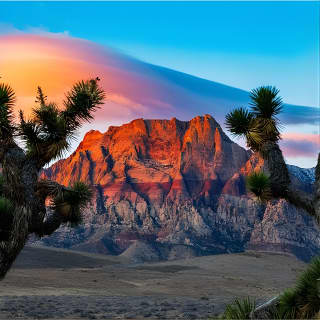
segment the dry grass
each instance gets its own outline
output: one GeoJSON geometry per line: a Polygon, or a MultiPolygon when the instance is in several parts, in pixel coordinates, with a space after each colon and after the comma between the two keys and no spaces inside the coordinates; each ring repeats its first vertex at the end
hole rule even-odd
{"type": "Polygon", "coordinates": [[[46,319],[50,318],[61,319],[115,319],[202,319],[222,313],[226,304],[231,302],[236,298],[242,298],[249,296],[260,301],[273,297],[294,284],[300,270],[305,269],[306,265],[292,256],[266,253],[251,253],[210,256],[164,262],[160,263],[130,264],[125,260],[118,257],[84,253],[59,249],[37,248],[26,247],[5,280],[1,282],[0,299],[0,314],[10,319],[46,319]],[[53,315],[48,310],[55,310],[53,315]]]}

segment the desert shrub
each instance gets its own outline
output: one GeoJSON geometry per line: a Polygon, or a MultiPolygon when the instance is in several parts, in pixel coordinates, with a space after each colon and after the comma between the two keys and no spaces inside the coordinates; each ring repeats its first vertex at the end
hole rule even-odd
{"type": "Polygon", "coordinates": [[[313,259],[306,270],[299,277],[295,287],[287,290],[281,295],[276,309],[270,313],[270,318],[277,319],[314,319],[319,316],[320,308],[320,257],[313,259]]]}
{"type": "Polygon", "coordinates": [[[254,310],[256,306],[256,302],[248,297],[244,299],[235,299],[235,301],[231,304],[227,305],[225,311],[222,316],[221,319],[250,319],[250,313],[254,310]]]}
{"type": "MultiPolygon", "coordinates": [[[[310,263],[308,267],[300,276],[297,281],[296,285],[292,288],[285,290],[280,296],[277,304],[268,310],[266,314],[269,319],[320,319],[320,257],[315,257],[310,263]]],[[[256,307],[256,303],[248,298],[241,300],[237,299],[231,304],[227,305],[223,314],[219,319],[250,319],[250,314],[256,307]]]]}
{"type": "Polygon", "coordinates": [[[298,310],[296,302],[297,304],[297,295],[296,290],[292,289],[287,289],[281,294],[280,299],[278,303],[275,307],[270,309],[267,313],[269,319],[295,319],[297,318],[298,310]]]}
{"type": "Polygon", "coordinates": [[[313,318],[316,313],[320,311],[320,257],[316,257],[318,258],[313,259],[306,270],[302,273],[298,280],[295,288],[296,292],[296,301],[298,309],[298,314],[299,318],[313,318]]]}

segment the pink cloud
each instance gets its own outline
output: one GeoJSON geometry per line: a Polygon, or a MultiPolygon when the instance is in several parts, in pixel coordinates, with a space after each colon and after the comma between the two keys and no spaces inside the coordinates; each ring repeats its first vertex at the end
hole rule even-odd
{"type": "Polygon", "coordinates": [[[318,134],[297,133],[283,133],[282,135],[282,139],[284,140],[288,139],[289,140],[301,141],[310,142],[315,144],[319,144],[320,142],[320,133],[318,134]]]}
{"type": "Polygon", "coordinates": [[[48,97],[54,100],[62,101],[65,92],[78,80],[98,76],[102,79],[101,83],[107,93],[106,107],[98,113],[100,120],[104,118],[109,120],[121,118],[125,121],[130,113],[131,117],[144,116],[150,116],[155,113],[161,117],[164,103],[160,98],[158,104],[156,98],[163,94],[163,85],[157,79],[153,79],[141,71],[133,70],[140,66],[130,58],[110,50],[105,49],[90,42],[65,36],[59,37],[50,37],[43,35],[16,35],[0,37],[0,70],[4,81],[11,83],[17,94],[19,107],[29,113],[33,105],[37,85],[41,85],[47,93],[48,97]],[[118,111],[108,105],[117,104],[128,111],[121,116],[118,111]]]}
{"type": "Polygon", "coordinates": [[[42,32],[38,34],[17,34],[0,36],[0,67],[2,78],[7,82],[11,83],[17,94],[19,107],[28,112],[33,106],[34,98],[37,86],[42,86],[49,98],[61,102],[65,93],[76,80],[99,76],[108,98],[104,109],[96,113],[100,120],[117,121],[128,121],[138,117],[153,118],[169,118],[175,116],[181,119],[189,119],[196,115],[210,112],[218,121],[222,122],[224,117],[224,107],[235,103],[227,100],[235,94],[246,98],[246,92],[232,88],[163,68],[151,65],[125,55],[115,50],[103,47],[87,40],[72,38],[65,34],[59,35],[42,32]],[[221,96],[222,92],[228,99],[225,101],[221,96]],[[229,90],[231,94],[225,94],[224,90],[229,90]]]}
{"type": "MultiPolygon", "coordinates": [[[[0,69],[1,81],[8,83],[15,89],[17,97],[17,110],[21,108],[29,115],[34,103],[36,91],[38,84],[42,87],[50,99],[61,104],[65,93],[78,80],[99,76],[107,95],[105,106],[96,112],[94,123],[83,127],[80,137],[84,135],[84,130],[100,128],[104,132],[109,125],[118,124],[130,121],[136,118],[168,118],[176,117],[182,120],[188,120],[195,116],[209,113],[223,126],[226,113],[235,107],[248,105],[248,93],[241,90],[172,70],[142,62],[115,50],[103,47],[89,41],[70,37],[67,33],[61,34],[51,34],[43,30],[39,34],[24,34],[20,32],[9,35],[0,35],[0,69]]],[[[294,133],[283,134],[284,139],[281,143],[285,156],[301,155],[311,157],[315,157],[319,149],[319,145],[316,139],[316,135],[310,135],[294,133]]],[[[283,123],[296,123],[294,124],[307,123],[313,125],[320,116],[313,108],[289,106],[283,114],[283,123]]]]}
{"type": "Polygon", "coordinates": [[[285,133],[282,135],[282,139],[280,143],[281,148],[287,157],[307,157],[316,158],[316,157],[320,150],[320,135],[316,134],[291,133],[290,133],[285,133]]]}

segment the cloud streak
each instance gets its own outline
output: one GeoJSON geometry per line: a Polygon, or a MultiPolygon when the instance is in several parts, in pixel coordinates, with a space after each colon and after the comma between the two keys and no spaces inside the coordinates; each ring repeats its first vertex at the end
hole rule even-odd
{"type": "MultiPolygon", "coordinates": [[[[174,116],[183,120],[187,120],[197,115],[209,113],[223,126],[225,114],[235,107],[248,105],[248,92],[218,83],[140,61],[113,49],[102,47],[90,41],[70,37],[67,32],[60,34],[53,34],[42,30],[30,30],[33,34],[25,34],[19,31],[13,32],[9,35],[0,35],[0,73],[3,81],[10,83],[17,93],[17,109],[23,109],[29,115],[34,103],[37,86],[42,86],[50,100],[62,102],[66,91],[78,80],[99,76],[107,95],[105,106],[95,114],[95,125],[101,127],[105,124],[126,122],[136,118],[170,118],[174,116]]],[[[320,115],[316,108],[289,105],[285,105],[284,112],[281,116],[282,123],[299,125],[304,124],[314,125],[320,121],[320,115]]],[[[282,143],[286,155],[302,153],[314,156],[312,149],[315,143],[308,139],[308,148],[299,137],[293,137],[282,143]]],[[[8,26],[6,32],[11,31],[8,26]]]]}
{"type": "Polygon", "coordinates": [[[290,133],[281,135],[283,139],[280,144],[283,151],[287,157],[306,157],[315,158],[320,150],[320,136],[317,134],[312,134],[290,133]]]}

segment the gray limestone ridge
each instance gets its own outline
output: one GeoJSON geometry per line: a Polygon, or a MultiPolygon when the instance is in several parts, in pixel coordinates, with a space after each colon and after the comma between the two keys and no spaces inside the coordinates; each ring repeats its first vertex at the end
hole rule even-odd
{"type": "MultiPolygon", "coordinates": [[[[91,184],[96,191],[92,206],[86,212],[84,225],[74,230],[63,226],[50,237],[44,238],[41,243],[48,245],[109,254],[121,254],[135,261],[151,261],[230,252],[239,252],[247,249],[289,252],[306,261],[320,252],[320,231],[313,220],[302,210],[298,210],[283,200],[270,202],[266,205],[259,204],[246,193],[245,178],[252,171],[263,167],[263,161],[229,139],[220,126],[210,115],[196,117],[189,121],[180,121],[175,118],[168,120],[150,120],[138,119],[118,127],[110,127],[106,134],[95,131],[88,132],[74,153],[44,171],[43,175],[66,185],[79,179],[91,184]]],[[[293,166],[288,166],[293,181],[299,188],[307,192],[311,192],[315,169],[303,169],[293,166]]]]}

